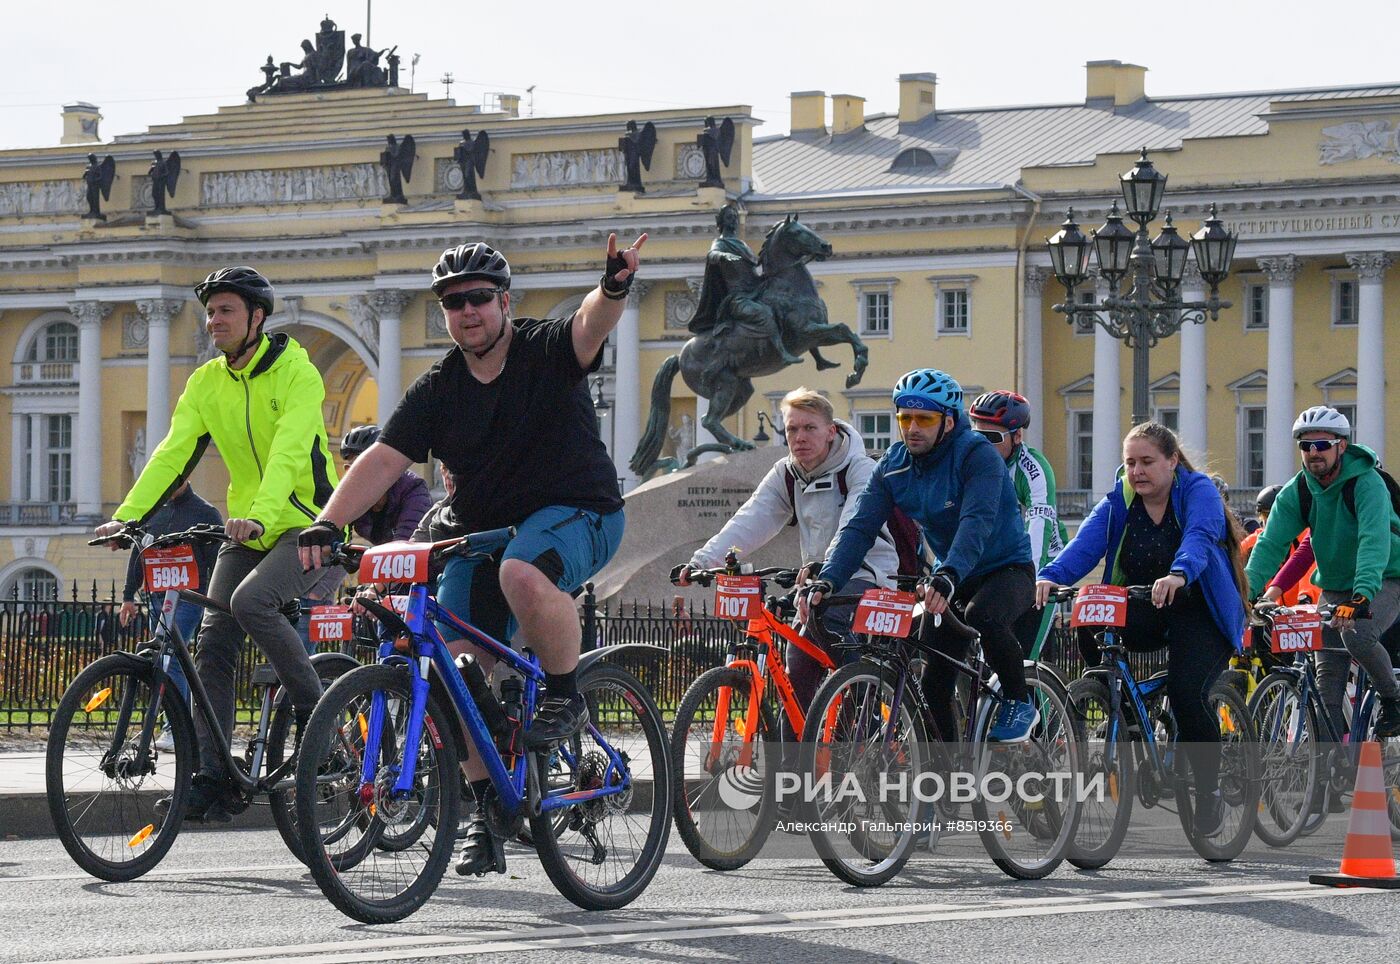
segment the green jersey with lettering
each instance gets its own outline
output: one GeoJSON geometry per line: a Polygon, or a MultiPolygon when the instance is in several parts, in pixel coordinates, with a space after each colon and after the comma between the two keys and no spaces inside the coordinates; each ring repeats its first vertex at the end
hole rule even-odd
{"type": "Polygon", "coordinates": [[[1049,463],[1041,453],[1028,445],[1022,444],[1016,447],[1007,463],[1012,474],[1015,489],[1031,543],[1032,561],[1038,571],[1056,557],[1068,541],[1067,529],[1057,517],[1055,478],[1049,463]]]}

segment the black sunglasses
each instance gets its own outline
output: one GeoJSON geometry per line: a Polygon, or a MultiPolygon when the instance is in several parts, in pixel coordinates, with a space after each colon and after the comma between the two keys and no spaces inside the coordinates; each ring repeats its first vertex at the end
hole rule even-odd
{"type": "Polygon", "coordinates": [[[443,296],[439,299],[441,307],[445,310],[459,310],[469,304],[476,307],[482,306],[495,299],[497,295],[506,289],[499,287],[485,287],[450,293],[443,296]]]}
{"type": "Polygon", "coordinates": [[[1298,447],[1300,451],[1304,453],[1313,452],[1326,452],[1333,448],[1341,440],[1298,440],[1298,447]]]}
{"type": "Polygon", "coordinates": [[[998,444],[1010,438],[1013,433],[995,430],[975,430],[976,434],[981,435],[993,444],[998,444]]]}

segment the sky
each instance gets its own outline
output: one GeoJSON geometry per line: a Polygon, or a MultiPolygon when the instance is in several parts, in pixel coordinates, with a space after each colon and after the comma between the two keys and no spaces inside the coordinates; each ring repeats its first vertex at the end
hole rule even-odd
{"type": "MultiPolygon", "coordinates": [[[[758,135],[786,132],[789,92],[812,89],[862,95],[869,113],[897,110],[897,74],[928,71],[939,75],[938,108],[1083,101],[1086,60],[1117,59],[1146,66],[1148,96],[1400,82],[1394,39],[1400,35],[1400,2],[1357,0],[1341,5],[1290,0],[1183,0],[1153,4],[1083,0],[1077,4],[916,0],[770,0],[638,3],[564,0],[482,3],[369,0],[373,47],[398,45],[405,85],[416,53],[415,89],[441,98],[445,72],[454,75],[451,97],[460,104],[480,103],[487,92],[520,93],[524,111],[547,116],[747,104],[765,121],[758,135]],[[1152,10],[1170,15],[1160,23],[1142,19],[1152,10]]],[[[244,101],[244,90],[262,81],[262,61],[300,60],[299,42],[314,36],[327,12],[348,35],[365,29],[368,0],[238,0],[234,3],[146,0],[140,6],[93,0],[19,4],[4,4],[5,80],[0,87],[0,149],[56,145],[61,134],[61,104],[83,99],[101,107],[103,140],[244,101]]]]}

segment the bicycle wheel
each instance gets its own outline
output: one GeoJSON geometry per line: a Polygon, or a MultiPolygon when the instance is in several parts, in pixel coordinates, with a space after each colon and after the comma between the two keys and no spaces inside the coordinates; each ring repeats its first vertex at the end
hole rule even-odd
{"type": "Polygon", "coordinates": [[[1108,688],[1102,680],[1092,676],[1086,676],[1070,684],[1068,694],[1080,738],[1085,784],[1091,788],[1102,786],[1102,792],[1092,789],[1080,802],[1079,824],[1067,860],[1080,869],[1096,869],[1104,866],[1116,856],[1128,829],[1136,792],[1133,754],[1122,712],[1112,713],[1108,688]]]}
{"type": "Polygon", "coordinates": [[[65,692],[51,720],[46,756],[46,795],[55,830],[67,852],[83,870],[103,880],[118,882],[136,879],[155,867],[169,850],[180,830],[196,757],[196,738],[187,708],[172,685],[158,703],[152,682],[153,664],[123,653],[98,659],[81,672],[65,692]],[[144,755],[138,752],[143,728],[152,713],[162,714],[175,740],[173,753],[153,749],[159,726],[153,727],[144,755]],[[171,797],[171,805],[162,813],[155,811],[156,800],[171,797]]]}
{"type": "Polygon", "coordinates": [[[426,711],[421,742],[430,746],[425,759],[418,747],[405,745],[411,695],[409,669],[401,665],[363,666],[344,675],[322,697],[307,726],[298,760],[295,803],[297,828],[307,865],[324,895],[346,915],[366,923],[386,923],[404,919],[418,909],[436,889],[451,857],[460,803],[457,747],[445,730],[452,718],[430,698],[426,711]],[[370,706],[378,698],[384,703],[379,756],[372,784],[361,784],[359,754],[369,734],[370,706]],[[374,845],[383,834],[398,834],[417,821],[423,807],[431,807],[434,818],[408,847],[386,851],[374,845]],[[407,797],[397,798],[391,791],[403,761],[412,753],[427,770],[407,797]]]}
{"type": "MultiPolygon", "coordinates": [[[[661,864],[670,830],[672,776],[664,723],[649,691],[634,676],[617,666],[602,662],[590,666],[580,681],[580,689],[589,704],[590,724],[582,733],[579,753],[560,758],[572,771],[570,783],[573,792],[627,783],[628,790],[566,807],[567,823],[557,820],[558,812],[553,810],[530,814],[530,829],[541,865],[560,893],[575,904],[591,911],[624,907],[642,893],[661,864]],[[609,748],[619,756],[624,772],[619,775],[610,762],[609,748]]],[[[539,754],[539,773],[549,765],[548,754],[539,754]]]]}
{"type": "Polygon", "coordinates": [[[1377,701],[1372,690],[1365,739],[1380,744],[1388,815],[1393,839],[1400,840],[1400,738],[1384,738],[1376,736],[1375,729],[1378,714],[1377,701]]]}
{"type": "Polygon", "coordinates": [[[1219,786],[1225,805],[1225,819],[1220,833],[1210,837],[1199,837],[1194,830],[1195,787],[1188,753],[1176,753],[1178,781],[1177,799],[1178,815],[1184,831],[1197,853],[1210,862],[1224,862],[1232,860],[1244,850],[1257,822],[1260,793],[1259,743],[1249,712],[1235,687],[1218,681],[1212,688],[1209,699],[1212,712],[1219,725],[1221,738],[1221,754],[1219,786]]]}
{"type": "MultiPolygon", "coordinates": [[[[266,752],[266,773],[274,772],[287,758],[287,743],[292,734],[295,714],[284,692],[275,705],[268,733],[266,752]]],[[[296,829],[295,796],[291,785],[284,789],[270,791],[269,799],[273,821],[281,837],[294,857],[302,863],[306,862],[296,829]]],[[[327,689],[341,676],[351,668],[343,662],[333,661],[317,667],[323,691],[327,689]]],[[[284,779],[284,783],[294,782],[294,774],[284,779]]]]}
{"type": "Polygon", "coordinates": [[[714,870],[736,870],[757,855],[777,821],[776,779],[782,753],[771,709],[764,700],[755,708],[752,701],[754,680],[750,672],[721,666],[702,674],[686,689],[672,725],[671,747],[675,826],[689,852],[704,865],[714,870]],[[755,733],[748,728],[751,711],[757,724],[755,733]]]}
{"type": "Polygon", "coordinates": [[[1301,702],[1296,678],[1289,673],[1271,673],[1260,683],[1248,705],[1259,739],[1261,783],[1255,833],[1269,847],[1285,847],[1299,836],[1309,815],[1319,780],[1322,760],[1317,740],[1318,724],[1312,707],[1301,702]]]}
{"type": "Polygon", "coordinates": [[[919,836],[917,825],[921,808],[916,800],[917,779],[928,769],[925,757],[929,743],[927,726],[906,683],[898,708],[894,706],[899,674],[889,668],[864,661],[844,666],[826,680],[815,695],[804,726],[798,771],[804,786],[831,786],[832,798],[809,801],[810,838],[825,866],[839,879],[859,887],[880,886],[895,876],[909,859],[919,836]],[[905,793],[888,792],[902,783],[905,793]]]}
{"type": "Polygon", "coordinates": [[[1025,743],[996,744],[987,740],[993,717],[991,701],[985,701],[974,737],[978,793],[971,803],[983,845],[998,868],[1014,879],[1041,879],[1056,870],[1071,848],[1080,813],[1075,787],[1082,779],[1080,744],[1067,691],[1053,673],[1036,666],[1025,668],[1025,678],[1031,700],[1041,716],[1025,743]],[[994,782],[998,785],[995,800],[989,793],[994,782]]]}

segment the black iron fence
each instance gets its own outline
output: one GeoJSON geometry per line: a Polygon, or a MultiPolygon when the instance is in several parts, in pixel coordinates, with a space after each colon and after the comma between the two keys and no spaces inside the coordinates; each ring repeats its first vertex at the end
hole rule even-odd
{"type": "MultiPolygon", "coordinates": [[[[67,685],[86,665],[103,655],[122,649],[135,649],[144,635],[136,623],[122,629],[116,616],[120,604],[113,599],[99,600],[94,587],[87,600],[78,600],[75,588],[68,600],[26,601],[11,599],[0,601],[0,729],[32,729],[46,727],[67,685]]],[[[741,626],[709,614],[706,604],[699,607],[639,602],[599,606],[591,594],[581,598],[584,648],[646,642],[662,650],[634,650],[619,656],[619,662],[639,677],[651,690],[668,721],[690,683],[704,671],[723,662],[730,646],[742,636],[741,626]]],[[[1042,655],[1067,681],[1077,678],[1084,669],[1063,611],[1042,655]]],[[[249,680],[260,656],[250,644],[243,649],[237,677],[238,723],[252,723],[257,707],[249,680]]],[[[1166,651],[1134,656],[1134,671],[1145,676],[1166,667],[1166,651]]]]}

